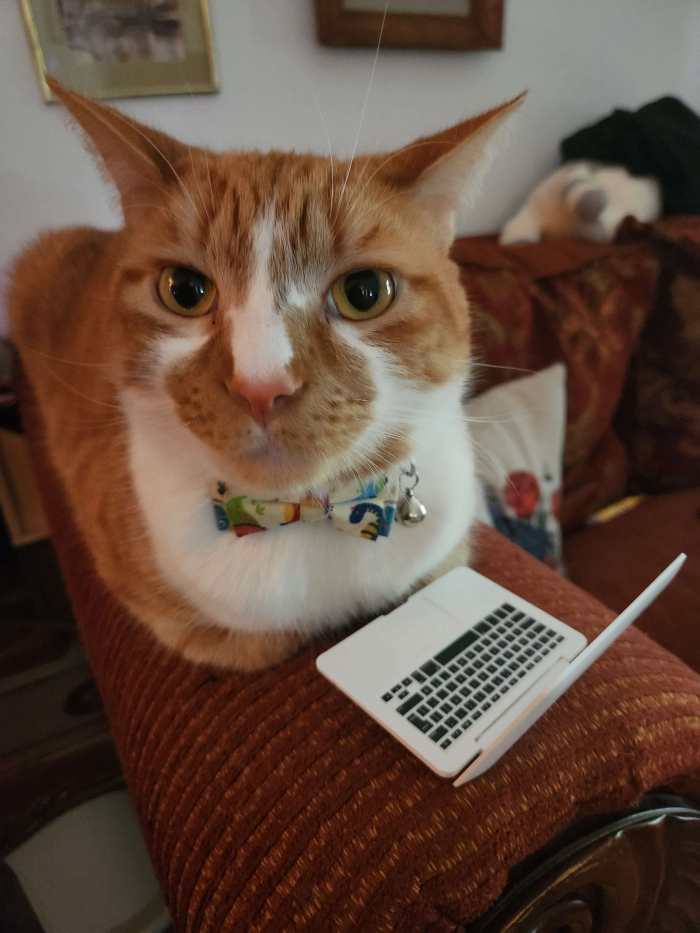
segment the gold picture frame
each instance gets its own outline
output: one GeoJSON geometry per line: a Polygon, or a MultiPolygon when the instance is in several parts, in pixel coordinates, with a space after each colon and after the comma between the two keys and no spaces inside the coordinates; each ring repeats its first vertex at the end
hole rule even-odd
{"type": "Polygon", "coordinates": [[[56,100],[44,79],[47,73],[66,85],[91,97],[114,98],[174,94],[211,93],[218,91],[218,84],[207,0],[20,0],[29,41],[38,69],[43,96],[47,103],[56,100]]]}

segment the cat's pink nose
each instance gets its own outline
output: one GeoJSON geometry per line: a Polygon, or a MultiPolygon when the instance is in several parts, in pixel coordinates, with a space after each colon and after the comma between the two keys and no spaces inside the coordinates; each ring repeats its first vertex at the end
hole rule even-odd
{"type": "Polygon", "coordinates": [[[241,395],[249,404],[252,416],[261,426],[266,426],[286,408],[289,403],[301,393],[303,386],[293,381],[291,377],[286,376],[268,381],[255,381],[236,378],[235,375],[226,380],[226,387],[232,395],[241,395]]]}

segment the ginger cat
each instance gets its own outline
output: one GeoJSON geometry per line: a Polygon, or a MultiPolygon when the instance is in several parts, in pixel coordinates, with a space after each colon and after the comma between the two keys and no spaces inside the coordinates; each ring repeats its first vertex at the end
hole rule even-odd
{"type": "Polygon", "coordinates": [[[396,603],[420,582],[466,558],[475,500],[473,458],[460,404],[471,352],[468,304],[449,253],[459,198],[481,175],[490,139],[522,97],[396,152],[340,162],[313,155],[248,152],[215,153],[186,145],[50,81],[52,88],[79,126],[121,200],[125,224],[117,233],[76,227],[44,234],[16,262],[10,294],[12,331],[45,423],[48,447],[98,571],[113,592],[160,641],[195,662],[250,670],[278,663],[315,633],[396,603]],[[367,486],[387,475],[387,490],[414,460],[420,476],[418,493],[428,512],[424,521],[410,528],[391,521],[392,498],[372,499],[367,486]],[[383,517],[357,532],[352,501],[345,526],[333,520],[343,509],[332,504],[348,485],[370,498],[364,507],[383,517]],[[265,523],[278,510],[284,522],[265,523]]]}

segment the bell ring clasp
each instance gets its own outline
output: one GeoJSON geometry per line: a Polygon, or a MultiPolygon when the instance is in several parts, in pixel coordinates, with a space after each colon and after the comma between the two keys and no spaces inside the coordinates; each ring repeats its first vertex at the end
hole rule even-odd
{"type": "Polygon", "coordinates": [[[420,524],[426,517],[427,511],[425,507],[413,492],[419,481],[419,476],[416,470],[415,464],[412,460],[409,470],[402,467],[399,479],[399,488],[403,496],[397,510],[397,517],[402,524],[409,527],[420,524]],[[407,485],[405,480],[414,480],[411,484],[407,485]]]}

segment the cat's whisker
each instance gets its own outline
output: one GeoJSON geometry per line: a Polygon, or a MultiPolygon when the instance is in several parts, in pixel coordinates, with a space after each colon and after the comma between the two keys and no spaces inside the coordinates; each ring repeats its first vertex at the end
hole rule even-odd
{"type": "Polygon", "coordinates": [[[307,80],[303,79],[309,93],[313,100],[322,123],[326,138],[329,156],[330,166],[331,192],[329,214],[333,212],[334,196],[334,162],[328,126],[318,100],[307,80]]]}
{"type": "Polygon", "coordinates": [[[200,185],[198,174],[195,168],[192,152],[192,147],[188,144],[189,155],[193,173],[202,205],[208,219],[211,224],[212,218],[205,202],[200,185]]]}
{"type": "MultiPolygon", "coordinates": [[[[367,179],[361,190],[357,192],[354,199],[351,203],[346,214],[346,221],[350,217],[360,202],[361,197],[364,192],[373,179],[383,167],[395,158],[421,146],[435,146],[435,140],[429,140],[412,144],[392,153],[384,160],[380,164],[375,170],[367,179]]],[[[353,193],[355,192],[370,160],[367,160],[355,182],[355,186],[353,193]]],[[[397,196],[401,192],[396,192],[387,198],[378,203],[383,204],[397,196]]]]}
{"type": "Polygon", "coordinates": [[[71,415],[83,413],[92,416],[73,420],[86,423],[99,424],[112,424],[121,422],[124,416],[121,412],[115,415],[113,411],[105,412],[99,410],[95,408],[84,405],[79,401],[72,401],[70,409],[71,415]]]}
{"type": "Polygon", "coordinates": [[[513,416],[470,416],[466,415],[454,417],[443,417],[430,414],[426,415],[425,419],[416,419],[412,420],[406,415],[397,414],[395,417],[400,420],[420,426],[429,426],[435,424],[446,427],[456,426],[458,424],[505,424],[521,422],[525,420],[532,410],[525,410],[527,411],[514,413],[513,416]]]}
{"type": "Polygon", "coordinates": [[[359,140],[363,122],[372,85],[378,59],[380,47],[390,0],[386,0],[381,26],[371,74],[365,98],[355,141],[347,171],[345,177],[338,204],[335,220],[338,215],[352,167],[359,140]]]}
{"type": "MultiPolygon", "coordinates": [[[[366,454],[357,449],[353,451],[353,455],[358,456],[365,463],[371,472],[376,472],[378,467],[392,468],[395,464],[386,457],[380,456],[379,452],[376,447],[368,448],[365,443],[364,447],[366,454]]],[[[402,434],[393,435],[389,432],[383,432],[382,440],[386,440],[387,437],[394,436],[398,439],[406,439],[406,435],[402,434]]]]}
{"type": "Polygon", "coordinates": [[[457,413],[451,414],[439,414],[433,411],[423,411],[413,408],[397,406],[390,406],[382,413],[386,417],[403,417],[416,418],[425,423],[435,420],[441,421],[445,423],[455,422],[461,419],[457,413]]]}
{"type": "Polygon", "coordinates": [[[409,421],[414,424],[427,426],[436,423],[448,426],[459,423],[514,423],[525,420],[536,409],[526,408],[498,416],[471,416],[465,413],[452,415],[437,415],[432,412],[422,413],[410,408],[403,408],[399,406],[393,406],[388,409],[386,415],[391,418],[395,417],[400,420],[409,421]]]}
{"type": "Polygon", "coordinates": [[[160,210],[167,214],[171,214],[168,208],[162,205],[153,204],[143,202],[145,203],[136,203],[138,204],[130,203],[124,210],[130,210],[142,208],[146,208],[154,210],[160,210]]]}
{"type": "Polygon", "coordinates": [[[385,198],[381,200],[372,202],[375,208],[383,207],[388,203],[402,196],[404,192],[402,189],[398,189],[393,193],[385,198]]]}
{"type": "Polygon", "coordinates": [[[216,204],[213,188],[210,165],[208,158],[208,152],[205,146],[202,151],[203,151],[205,158],[205,162],[207,171],[207,175],[212,201],[212,207],[214,208],[215,202],[216,204]]]}
{"type": "Polygon", "coordinates": [[[344,452],[340,455],[341,461],[346,464],[346,468],[357,482],[361,482],[361,476],[358,467],[358,460],[362,463],[366,463],[370,470],[370,472],[374,471],[374,466],[362,452],[357,449],[353,449],[352,453],[348,452],[344,452]]]}
{"type": "MultiPolygon", "coordinates": [[[[353,480],[358,484],[361,482],[361,477],[356,465],[347,453],[342,453],[339,458],[341,470],[349,472],[353,480]]],[[[335,472],[334,470],[330,470],[329,473],[335,472]]]]}
{"type": "MultiPolygon", "coordinates": [[[[148,202],[136,203],[129,202],[122,204],[122,210],[126,220],[128,212],[144,208],[152,210],[159,210],[171,217],[173,213],[171,209],[162,203],[152,203],[148,202]]],[[[144,188],[149,187],[155,189],[158,194],[162,196],[163,192],[162,187],[151,180],[140,174],[134,173],[134,176],[141,179],[144,188]]]]}
{"type": "Polygon", "coordinates": [[[135,171],[133,173],[133,177],[140,179],[145,187],[150,187],[155,188],[160,194],[164,193],[161,185],[153,181],[154,180],[135,171]]]}
{"type": "Polygon", "coordinates": [[[517,488],[505,468],[500,462],[497,456],[485,448],[472,438],[471,437],[471,442],[483,455],[487,457],[491,464],[506,479],[516,493],[518,492],[517,488]]]}
{"type": "MultiPolygon", "coordinates": [[[[437,145],[433,139],[428,141],[415,143],[389,155],[377,168],[367,180],[364,186],[357,194],[346,215],[346,220],[349,219],[354,211],[361,202],[362,195],[375,176],[381,169],[385,165],[397,156],[408,152],[421,146],[429,145],[433,146],[437,145]]],[[[375,207],[383,206],[389,202],[401,196],[403,192],[400,189],[395,191],[390,195],[379,201],[374,202],[375,207]]],[[[354,190],[356,190],[367,166],[370,160],[367,160],[356,180],[354,190]]],[[[447,146],[448,142],[443,144],[447,146]]]]}
{"type": "MultiPolygon", "coordinates": [[[[201,201],[207,217],[211,224],[212,219],[202,194],[198,176],[194,164],[192,153],[192,147],[188,144],[189,154],[193,172],[201,201]]],[[[194,95],[184,69],[182,63],[178,61],[178,66],[182,77],[187,87],[190,97],[194,102],[194,95]]],[[[212,188],[212,208],[215,203],[212,188]]],[[[207,160],[207,169],[208,167],[208,158],[207,160]]],[[[210,188],[211,186],[211,178],[210,180],[210,188]]]]}
{"type": "MultiPolygon", "coordinates": [[[[105,419],[93,418],[95,419],[85,418],[76,418],[71,416],[71,422],[74,426],[94,429],[97,428],[113,428],[127,425],[124,418],[105,419]]],[[[88,411],[88,409],[83,410],[88,411]]]]}
{"type": "Polygon", "coordinates": [[[37,355],[49,360],[70,365],[90,367],[107,367],[113,365],[111,362],[88,362],[69,360],[52,356],[29,346],[22,342],[14,341],[16,345],[24,352],[28,352],[32,354],[37,355]]]}
{"type": "Polygon", "coordinates": [[[475,471],[477,478],[482,475],[489,475],[491,472],[492,466],[484,455],[480,450],[473,449],[473,453],[475,466],[475,471]]]}
{"type": "Polygon", "coordinates": [[[99,405],[122,412],[121,407],[98,399],[94,399],[84,394],[64,380],[51,369],[47,367],[47,372],[54,378],[71,391],[90,402],[99,405]]]}
{"type": "Polygon", "coordinates": [[[510,366],[484,363],[472,360],[469,365],[473,367],[498,369],[529,374],[533,375],[536,371],[532,369],[525,368],[509,365],[510,366]]]}
{"type": "Polygon", "coordinates": [[[459,421],[454,419],[444,420],[439,417],[434,417],[428,416],[424,419],[419,419],[404,415],[397,414],[391,417],[391,421],[397,423],[415,428],[426,427],[438,427],[444,429],[452,428],[459,429],[459,421]]]}
{"type": "MultiPolygon", "coordinates": [[[[197,211],[197,207],[190,193],[179,174],[170,161],[157,145],[131,121],[123,114],[114,108],[113,113],[116,118],[120,119],[145,140],[160,156],[170,168],[183,191],[189,199],[195,211],[197,211]]],[[[91,102],[89,98],[85,98],[84,103],[88,110],[92,110],[98,120],[101,120],[100,115],[98,110],[91,107],[91,102]]]]}

